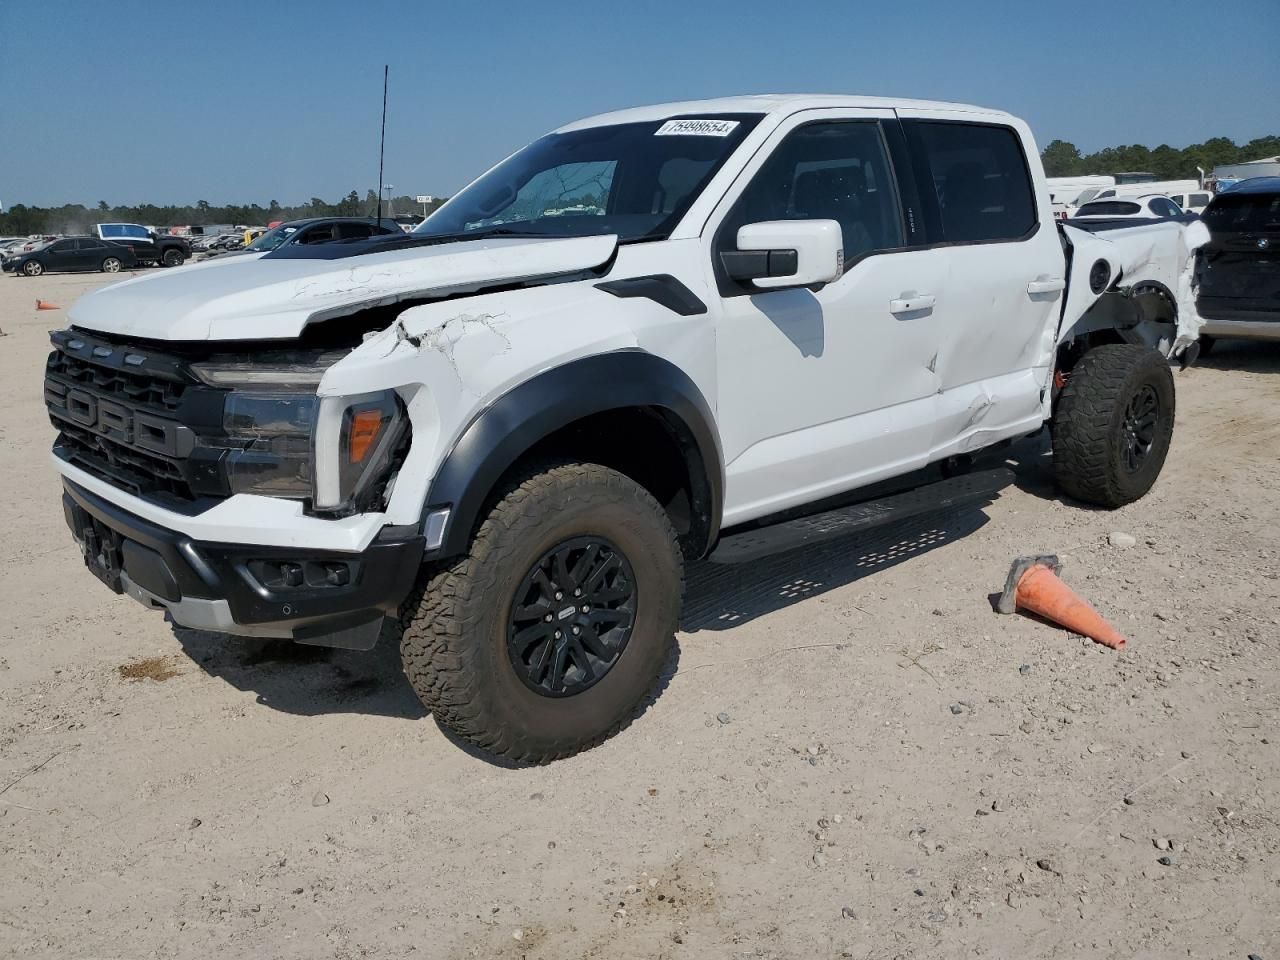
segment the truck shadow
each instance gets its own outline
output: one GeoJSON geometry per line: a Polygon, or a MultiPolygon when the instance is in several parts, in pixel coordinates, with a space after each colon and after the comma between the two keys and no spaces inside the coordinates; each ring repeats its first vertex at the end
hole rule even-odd
{"type": "Polygon", "coordinates": [[[686,632],[731,629],[773,612],[865,578],[976,532],[989,521],[979,505],[975,504],[935,514],[921,516],[868,532],[854,533],[744,563],[697,562],[688,568],[681,629],[686,632]]]}
{"type": "MultiPolygon", "coordinates": [[[[934,515],[919,517],[875,531],[838,538],[737,565],[703,561],[689,566],[681,629],[685,632],[732,629],[756,618],[864,578],[975,532],[988,521],[978,504],[934,515]]],[[[397,628],[389,623],[372,651],[354,651],[308,646],[288,641],[236,637],[170,625],[185,654],[206,674],[256,696],[257,704],[286,713],[304,716],[351,713],[402,719],[421,719],[429,714],[408,683],[400,664],[397,628]]],[[[655,688],[637,710],[638,717],[660,697],[679,669],[680,645],[678,639],[655,688]]],[[[501,766],[509,765],[468,745],[442,729],[447,739],[470,755],[501,766]]]]}
{"type": "Polygon", "coordinates": [[[1226,339],[1217,341],[1210,355],[1198,359],[1193,370],[1197,367],[1218,370],[1231,370],[1251,373],[1280,374],[1280,342],[1235,340],[1226,339]]]}
{"type": "Polygon", "coordinates": [[[286,640],[243,638],[171,625],[175,637],[191,660],[210,676],[221,679],[238,690],[255,694],[259,704],[287,713],[308,716],[341,713],[356,713],[405,719],[420,719],[428,714],[402,672],[397,641],[389,624],[377,644],[371,651],[353,651],[303,645],[286,640]]]}

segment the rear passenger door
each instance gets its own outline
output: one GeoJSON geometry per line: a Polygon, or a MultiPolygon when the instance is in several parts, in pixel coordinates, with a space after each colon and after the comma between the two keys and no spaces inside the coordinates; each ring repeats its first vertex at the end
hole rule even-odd
{"type": "Polygon", "coordinates": [[[77,247],[76,256],[76,269],[96,269],[107,256],[106,243],[97,239],[81,238],[75,241],[77,247]]]}
{"type": "Polygon", "coordinates": [[[1037,195],[1035,184],[1043,181],[1038,157],[1028,157],[1023,144],[1031,142],[1025,127],[998,118],[971,120],[960,114],[943,117],[924,111],[901,110],[930,247],[944,254],[945,272],[936,307],[941,322],[936,365],[938,400],[929,460],[980,448],[1002,439],[1037,430],[1042,422],[1041,389],[1047,382],[1054,353],[1054,337],[1065,284],[1065,260],[1046,190],[1037,195]]]}

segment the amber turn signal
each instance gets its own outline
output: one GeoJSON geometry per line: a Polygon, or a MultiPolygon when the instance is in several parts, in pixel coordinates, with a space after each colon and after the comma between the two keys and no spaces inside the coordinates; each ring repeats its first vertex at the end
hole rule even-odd
{"type": "Polygon", "coordinates": [[[383,422],[383,412],[379,409],[357,411],[352,417],[349,436],[349,459],[351,463],[361,463],[372,447],[381,430],[383,422]]]}

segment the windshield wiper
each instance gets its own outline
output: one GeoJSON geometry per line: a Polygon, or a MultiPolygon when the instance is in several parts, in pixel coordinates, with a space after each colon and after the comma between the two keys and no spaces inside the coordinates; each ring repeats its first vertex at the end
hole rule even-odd
{"type": "Polygon", "coordinates": [[[409,234],[420,241],[449,242],[484,239],[494,237],[521,237],[559,239],[567,239],[586,234],[565,234],[520,230],[509,227],[501,226],[480,230],[464,231],[450,234],[428,235],[409,234]]]}

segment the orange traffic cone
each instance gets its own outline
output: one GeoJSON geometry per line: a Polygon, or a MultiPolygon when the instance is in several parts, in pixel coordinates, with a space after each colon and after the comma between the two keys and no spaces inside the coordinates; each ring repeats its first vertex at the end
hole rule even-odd
{"type": "Polygon", "coordinates": [[[997,605],[998,612],[1007,614],[1019,609],[1027,610],[1108,647],[1117,650],[1125,647],[1126,639],[1057,576],[1061,566],[1056,556],[1018,557],[1011,567],[1004,590],[997,605]]]}
{"type": "Polygon", "coordinates": [[[54,310],[61,309],[57,306],[37,298],[36,303],[36,308],[38,311],[43,310],[54,310]]]}

